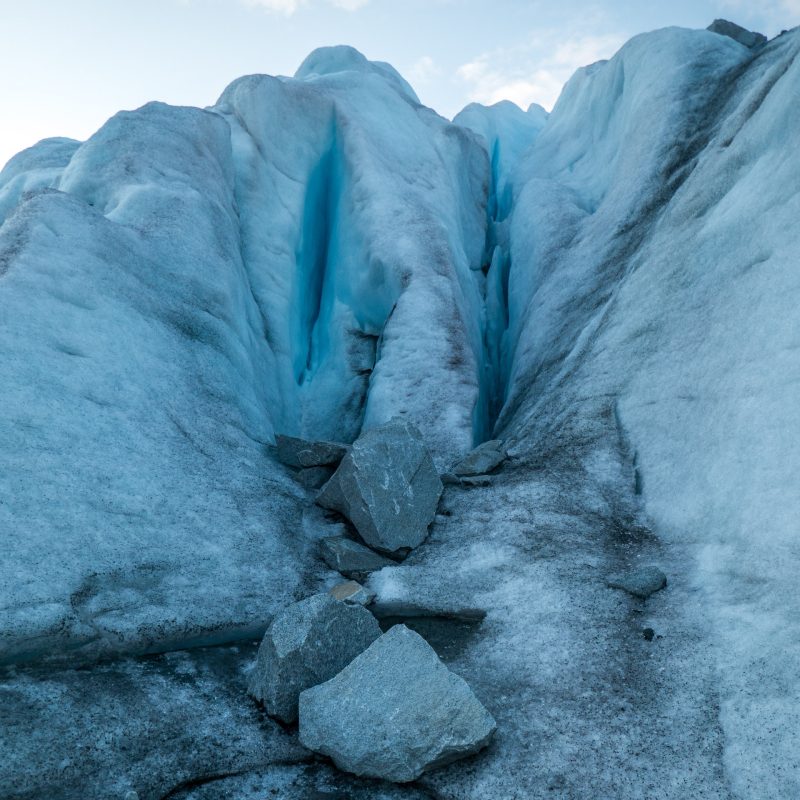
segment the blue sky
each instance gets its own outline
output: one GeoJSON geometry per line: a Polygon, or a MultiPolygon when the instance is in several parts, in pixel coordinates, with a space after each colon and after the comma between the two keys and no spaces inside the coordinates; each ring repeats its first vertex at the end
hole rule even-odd
{"type": "Polygon", "coordinates": [[[424,102],[449,117],[470,101],[493,102],[506,97],[524,105],[536,100],[549,108],[576,67],[612,55],[624,41],[637,33],[668,25],[704,27],[720,15],[771,35],[800,23],[800,0],[695,0],[649,1],[525,0],[0,0],[0,166],[17,151],[46,136],[65,135],[84,140],[118,109],[136,107],[151,99],[202,106],[212,104],[228,82],[245,73],[291,74],[312,48],[328,44],[350,43],[371,58],[392,62],[410,81],[424,102]]]}

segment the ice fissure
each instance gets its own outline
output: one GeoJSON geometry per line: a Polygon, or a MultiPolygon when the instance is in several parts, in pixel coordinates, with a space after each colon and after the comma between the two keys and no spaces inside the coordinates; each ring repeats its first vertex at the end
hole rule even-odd
{"type": "Polygon", "coordinates": [[[317,362],[325,357],[325,334],[326,318],[322,317],[324,305],[330,306],[330,297],[325,297],[326,289],[329,294],[334,279],[329,272],[335,268],[337,229],[338,186],[341,180],[340,169],[336,154],[336,137],[334,128],[331,149],[326,152],[309,177],[304,204],[302,225],[297,250],[297,294],[292,305],[296,329],[294,367],[296,381],[300,385],[313,376],[317,362]]]}

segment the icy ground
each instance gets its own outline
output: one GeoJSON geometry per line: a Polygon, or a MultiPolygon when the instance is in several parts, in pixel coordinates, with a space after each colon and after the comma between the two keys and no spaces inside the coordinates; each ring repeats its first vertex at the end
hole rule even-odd
{"type": "Polygon", "coordinates": [[[395,70],[344,47],[313,52],[293,79],[251,76],[235,81],[209,110],[151,105],[115,116],[86,143],[49,139],[16,156],[0,174],[0,659],[0,796],[12,798],[219,798],[699,798],[791,798],[800,796],[800,549],[799,544],[800,386],[800,31],[787,32],[756,51],[713,32],[669,29],[633,38],[613,59],[579,70],[552,111],[469,107],[451,124],[423,106],[395,70]],[[420,426],[441,470],[490,435],[506,439],[513,456],[487,487],[448,487],[429,538],[402,566],[385,568],[369,582],[378,597],[446,613],[481,607],[487,618],[441,652],[498,720],[498,735],[487,752],[400,788],[352,780],[316,761],[247,699],[244,676],[257,638],[277,608],[336,580],[315,554],[315,540],[339,531],[271,455],[275,432],[348,440],[400,413],[420,426]],[[607,587],[607,577],[630,565],[654,563],[668,573],[668,588],[644,602],[607,587]]]}

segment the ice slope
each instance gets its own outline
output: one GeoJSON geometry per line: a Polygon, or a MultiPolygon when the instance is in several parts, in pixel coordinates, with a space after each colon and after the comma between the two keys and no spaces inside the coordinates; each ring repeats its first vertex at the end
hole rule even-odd
{"type": "Polygon", "coordinates": [[[268,453],[275,430],[351,440],[363,428],[404,413],[423,429],[441,465],[471,447],[478,393],[480,269],[489,163],[476,138],[422,107],[396,73],[346,47],[313,53],[294,80],[253,76],[236,81],[210,110],[154,104],[115,116],[86,142],[48,139],[11,160],[0,176],[3,222],[0,233],[0,518],[5,553],[0,578],[0,660],[53,656],[86,659],[112,652],[137,652],[256,635],[277,607],[308,591],[320,569],[309,550],[320,531],[301,522],[301,492],[268,453]]]}
{"type": "Polygon", "coordinates": [[[601,452],[616,440],[633,468],[630,489],[639,496],[655,532],[675,554],[686,552],[686,577],[692,589],[687,612],[707,621],[714,644],[726,777],[736,797],[792,797],[800,794],[800,658],[797,525],[800,418],[797,401],[800,336],[797,319],[800,194],[800,116],[796,99],[800,90],[800,31],[786,33],[755,54],[729,39],[707,32],[667,30],[632,39],[612,60],[581,71],[570,81],[522,167],[513,215],[509,313],[513,359],[509,397],[502,420],[526,460],[540,463],[565,452],[596,475],[608,468],[601,452]]]}

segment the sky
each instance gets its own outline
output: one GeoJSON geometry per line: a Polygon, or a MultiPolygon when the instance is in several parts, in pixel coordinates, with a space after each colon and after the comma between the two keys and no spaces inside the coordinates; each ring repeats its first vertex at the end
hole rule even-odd
{"type": "Polygon", "coordinates": [[[610,56],[634,34],[670,25],[699,28],[722,16],[771,36],[800,23],[800,0],[606,0],[343,0],[0,0],[0,167],[16,152],[43,138],[58,135],[85,140],[118,110],[135,108],[151,100],[202,107],[213,104],[229,81],[248,73],[292,75],[307,54],[320,45],[351,44],[371,59],[391,62],[413,85],[423,102],[449,118],[469,102],[493,103],[507,98],[524,107],[535,101],[550,109],[575,68],[610,56]]]}

